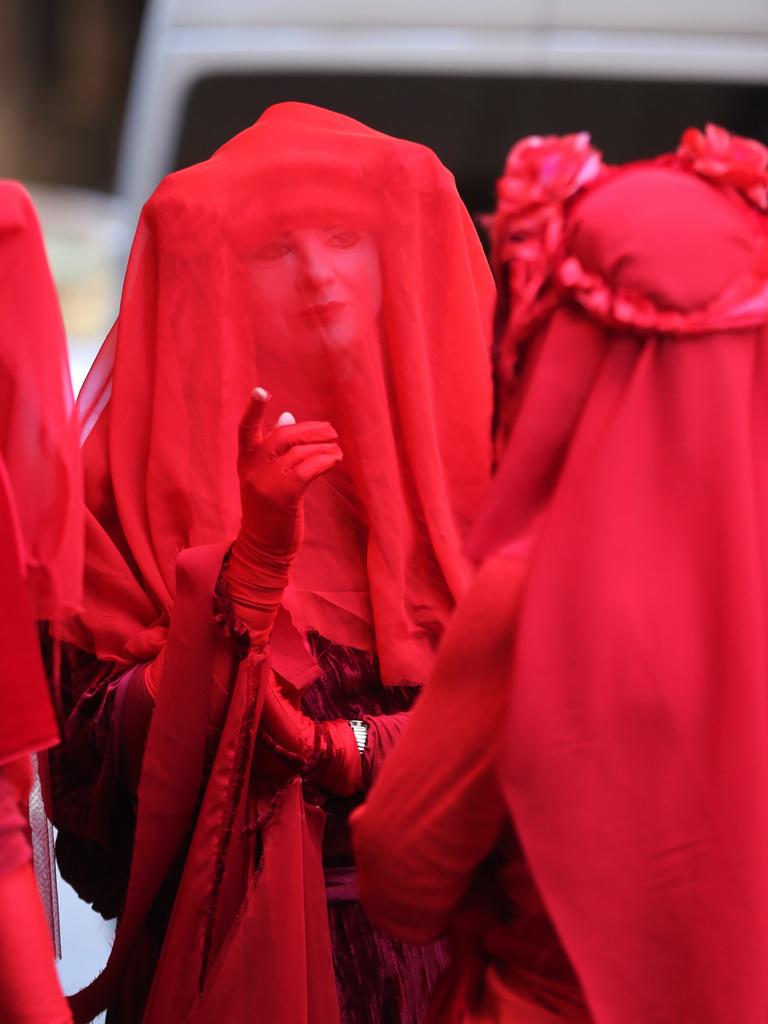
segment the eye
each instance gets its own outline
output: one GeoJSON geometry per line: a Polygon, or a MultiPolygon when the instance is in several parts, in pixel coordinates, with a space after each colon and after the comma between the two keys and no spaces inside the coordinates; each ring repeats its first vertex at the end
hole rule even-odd
{"type": "Polygon", "coordinates": [[[360,232],[353,229],[334,229],[329,234],[326,241],[330,247],[340,249],[348,249],[352,248],[358,244],[361,237],[360,232]]]}
{"type": "Polygon", "coordinates": [[[276,239],[258,248],[254,254],[254,258],[259,261],[269,262],[278,260],[289,254],[292,250],[290,242],[286,239],[276,239]]]}

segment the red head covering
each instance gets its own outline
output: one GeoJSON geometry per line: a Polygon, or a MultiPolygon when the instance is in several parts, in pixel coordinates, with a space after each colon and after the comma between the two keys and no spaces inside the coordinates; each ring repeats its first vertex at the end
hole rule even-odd
{"type": "Polygon", "coordinates": [[[53,745],[58,736],[40,659],[33,619],[59,620],[79,607],[82,584],[82,498],[77,425],[72,414],[72,397],[63,324],[34,209],[26,192],[15,182],[0,182],[0,551],[2,588],[0,618],[3,635],[0,641],[0,762],[53,745]]]}
{"type": "MultiPolygon", "coordinates": [[[[521,278],[514,248],[524,243],[539,276],[534,298],[513,314],[529,328],[502,330],[498,365],[503,457],[491,498],[476,528],[475,554],[526,554],[530,568],[520,616],[501,774],[509,806],[538,882],[599,1024],[759,1022],[768,1014],[768,543],[768,234],[765,221],[768,151],[710,127],[706,134],[687,132],[677,156],[617,170],[594,168],[590,188],[550,193],[548,223],[559,223],[557,243],[546,248],[535,231],[514,237],[515,211],[505,207],[502,183],[495,242],[505,288],[521,278]]],[[[544,140],[555,163],[559,145],[568,161],[574,155],[572,140],[544,140]]]]}
{"type": "Polygon", "coordinates": [[[486,381],[492,283],[479,243],[450,175],[428,149],[379,134],[345,117],[298,103],[273,108],[206,162],[166,178],[143,210],[130,260],[118,319],[81,394],[84,423],[92,429],[84,447],[89,525],[85,609],[76,640],[106,659],[148,658],[162,645],[173,600],[175,562],[180,549],[234,538],[240,518],[236,463],[237,425],[251,388],[263,385],[275,396],[271,412],[332,421],[339,431],[345,462],[312,488],[307,500],[306,537],[284,602],[300,632],[313,628],[335,642],[379,652],[385,682],[424,681],[439,632],[466,580],[460,539],[486,485],[490,389],[486,381]]]}

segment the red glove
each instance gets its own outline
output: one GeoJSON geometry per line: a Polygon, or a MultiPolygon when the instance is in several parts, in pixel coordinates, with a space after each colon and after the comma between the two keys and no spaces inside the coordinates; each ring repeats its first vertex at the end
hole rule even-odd
{"type": "MultiPolygon", "coordinates": [[[[256,635],[251,642],[267,644],[290,570],[303,538],[303,498],[309,483],[333,467],[342,457],[334,428],[326,422],[306,422],[297,424],[290,414],[282,414],[275,427],[264,438],[262,428],[268,397],[266,392],[258,388],[253,391],[240,426],[238,468],[241,494],[242,524],[230,556],[227,578],[235,610],[256,635]]],[[[351,729],[346,721],[317,723],[308,718],[280,689],[271,672],[262,717],[262,734],[277,755],[300,770],[305,768],[317,786],[338,793],[354,793],[361,785],[360,757],[351,729]]]]}
{"type": "Polygon", "coordinates": [[[303,539],[303,496],[310,483],[335,465],[342,457],[335,430],[328,422],[306,422],[297,424],[290,414],[283,414],[273,429],[264,438],[262,428],[268,397],[263,389],[257,388],[252,393],[240,425],[238,466],[242,511],[241,530],[233,546],[227,573],[229,587],[235,609],[248,625],[267,642],[288,578],[289,570],[303,539]]]}
{"type": "Polygon", "coordinates": [[[353,732],[348,721],[342,719],[317,722],[310,718],[300,709],[298,693],[282,687],[274,673],[270,673],[268,687],[262,712],[260,730],[261,737],[278,757],[302,774],[319,788],[344,797],[362,790],[362,761],[353,732]]]}

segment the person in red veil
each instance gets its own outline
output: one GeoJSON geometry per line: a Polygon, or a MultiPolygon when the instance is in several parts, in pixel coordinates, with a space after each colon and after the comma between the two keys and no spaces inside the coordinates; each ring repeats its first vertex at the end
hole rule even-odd
{"type": "Polygon", "coordinates": [[[488,354],[494,283],[480,244],[450,175],[427,148],[375,132],[348,118],[300,103],[275,106],[205,162],[167,177],[144,208],[129,261],[120,314],[81,393],[88,516],[84,614],[70,624],[65,742],[56,764],[54,792],[60,870],[104,916],[120,915],[115,944],[104,974],[71,1001],[77,1021],[110,1006],[109,1020],[155,1022],[243,1020],[251,1013],[274,1024],[417,1023],[444,958],[442,947],[410,948],[373,930],[358,906],[347,821],[403,727],[444,625],[468,579],[463,542],[489,478],[491,391],[488,354]]]}
{"type": "Polygon", "coordinates": [[[593,1021],[597,1024],[758,1024],[768,1013],[768,627],[768,481],[764,456],[768,425],[768,149],[713,126],[686,132],[675,154],[620,168],[605,167],[586,135],[527,139],[510,150],[491,233],[500,294],[496,328],[496,478],[469,545],[482,567],[449,628],[433,674],[397,748],[353,823],[362,903],[377,924],[408,941],[429,941],[450,930],[455,959],[434,1002],[430,1021],[469,1024],[593,1021]]]}
{"type": "Polygon", "coordinates": [[[0,867],[0,1019],[9,1024],[66,1024],[71,1018],[56,976],[49,923],[56,923],[47,823],[37,790],[30,800],[33,781],[32,754],[38,754],[42,769],[45,751],[58,741],[57,721],[41,657],[36,620],[55,624],[79,608],[82,586],[83,521],[79,434],[75,420],[63,324],[33,205],[25,190],[15,182],[0,181],[0,566],[0,867]],[[33,847],[30,838],[43,840],[33,847]]]}

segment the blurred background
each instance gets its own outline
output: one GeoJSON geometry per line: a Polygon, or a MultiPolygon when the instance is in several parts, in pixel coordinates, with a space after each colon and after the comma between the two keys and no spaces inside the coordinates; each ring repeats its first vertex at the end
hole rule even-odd
{"type": "Polygon", "coordinates": [[[768,5],[765,0],[435,0],[79,0],[0,0],[0,176],[19,177],[31,186],[41,210],[72,343],[73,375],[78,386],[114,313],[123,264],[140,207],[165,172],[208,157],[220,143],[255,120],[268,104],[289,99],[310,101],[350,114],[381,130],[428,144],[452,170],[472,212],[490,209],[495,181],[510,143],[524,134],[589,130],[608,161],[623,161],[674,148],[683,128],[710,120],[763,140],[768,133],[768,5]]]}
{"type": "MultiPolygon", "coordinates": [[[[511,142],[524,135],[588,130],[608,161],[623,161],[673,149],[684,127],[715,121],[738,133],[768,141],[768,3],[764,0],[433,0],[67,0],[0,0],[0,177],[17,177],[30,186],[39,208],[70,339],[74,385],[78,387],[116,312],[123,266],[141,204],[166,172],[208,157],[221,142],[253,122],[268,105],[281,100],[304,100],[352,115],[380,130],[428,144],[455,173],[460,191],[473,214],[491,209],[494,183],[511,142]]],[[[105,958],[111,931],[62,887],[63,977],[69,991],[91,978],[105,958]]]]}

